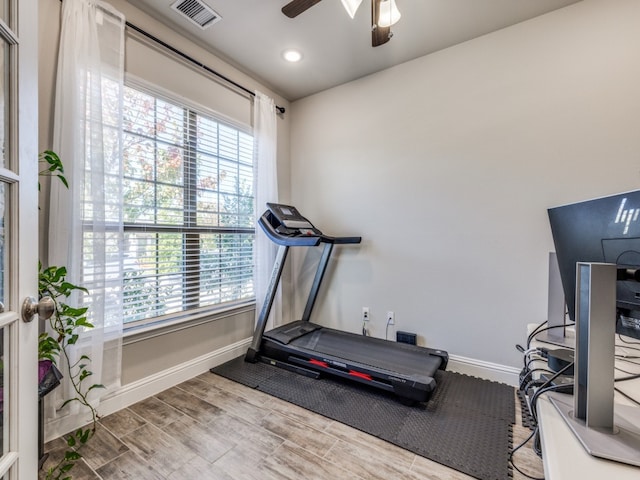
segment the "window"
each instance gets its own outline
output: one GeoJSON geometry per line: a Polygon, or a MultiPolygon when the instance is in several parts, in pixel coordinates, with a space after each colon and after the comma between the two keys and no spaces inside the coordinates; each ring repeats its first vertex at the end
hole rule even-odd
{"type": "Polygon", "coordinates": [[[191,108],[132,87],[126,87],[124,98],[123,165],[124,274],[123,289],[124,323],[128,325],[157,321],[160,317],[245,302],[254,298],[253,279],[254,204],[253,194],[253,138],[248,132],[191,108]]]}

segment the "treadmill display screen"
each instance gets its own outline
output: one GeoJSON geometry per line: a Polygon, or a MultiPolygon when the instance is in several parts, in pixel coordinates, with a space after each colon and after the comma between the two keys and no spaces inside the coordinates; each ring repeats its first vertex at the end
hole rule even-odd
{"type": "MultiPolygon", "coordinates": [[[[313,230],[314,226],[305,218],[300,213],[295,207],[287,205],[267,203],[268,208],[282,225],[289,229],[302,229],[313,230]]],[[[309,234],[304,232],[301,234],[309,234]]]]}

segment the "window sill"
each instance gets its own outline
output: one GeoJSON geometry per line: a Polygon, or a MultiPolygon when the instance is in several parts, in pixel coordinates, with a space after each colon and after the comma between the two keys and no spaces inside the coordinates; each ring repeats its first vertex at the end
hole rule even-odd
{"type": "Polygon", "coordinates": [[[190,314],[186,314],[173,319],[152,324],[130,327],[124,327],[123,336],[123,345],[129,345],[152,338],[165,335],[204,324],[216,321],[220,319],[248,312],[255,310],[255,300],[253,300],[242,304],[190,314]]]}

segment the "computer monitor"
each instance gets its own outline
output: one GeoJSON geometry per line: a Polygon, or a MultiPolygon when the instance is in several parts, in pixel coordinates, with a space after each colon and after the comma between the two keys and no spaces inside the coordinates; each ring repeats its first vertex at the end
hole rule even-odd
{"type": "MultiPolygon", "coordinates": [[[[547,209],[569,316],[575,322],[576,274],[576,262],[608,263],[617,264],[619,268],[640,269],[640,190],[638,190],[547,209]]],[[[616,289],[616,332],[640,340],[640,282],[633,280],[619,280],[616,289]]]]}

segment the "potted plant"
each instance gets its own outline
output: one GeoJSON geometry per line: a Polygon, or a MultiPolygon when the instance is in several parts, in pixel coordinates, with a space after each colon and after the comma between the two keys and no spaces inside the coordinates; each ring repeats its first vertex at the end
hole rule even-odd
{"type": "MultiPolygon", "coordinates": [[[[67,303],[74,293],[89,294],[87,289],[67,281],[67,269],[63,266],[49,266],[45,268],[39,263],[39,299],[49,297],[53,305],[51,316],[46,320],[39,338],[38,354],[44,382],[42,391],[42,397],[59,385],[62,375],[67,377],[71,386],[72,396],[63,400],[59,408],[77,402],[91,414],[91,421],[87,426],[78,429],[65,437],[68,449],[58,463],[49,468],[46,473],[46,479],[64,480],[71,479],[67,474],[81,457],[79,449],[88,442],[95,432],[99,418],[96,410],[88,400],[88,395],[92,390],[105,387],[99,384],[90,384],[91,371],[89,370],[91,361],[87,355],[83,355],[76,361],[72,361],[68,350],[79,341],[83,330],[93,328],[87,317],[88,307],[74,307],[67,303]]],[[[48,150],[39,155],[40,164],[44,166],[39,172],[40,176],[57,177],[67,189],[69,185],[64,173],[64,167],[59,157],[55,152],[48,150]]]]}

